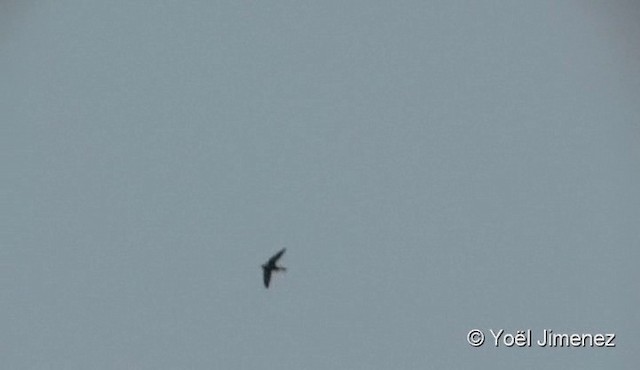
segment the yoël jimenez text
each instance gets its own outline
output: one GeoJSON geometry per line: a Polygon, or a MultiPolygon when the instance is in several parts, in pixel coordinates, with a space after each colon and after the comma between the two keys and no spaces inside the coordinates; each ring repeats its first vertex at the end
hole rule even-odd
{"type": "Polygon", "coordinates": [[[506,333],[501,329],[497,332],[490,328],[496,348],[502,345],[508,347],[531,347],[533,342],[540,347],[615,347],[615,333],[609,333],[605,334],[577,333],[570,334],[564,333],[554,333],[553,330],[544,329],[542,333],[541,338],[534,341],[532,338],[532,329],[516,331],[516,334],[506,333]]]}

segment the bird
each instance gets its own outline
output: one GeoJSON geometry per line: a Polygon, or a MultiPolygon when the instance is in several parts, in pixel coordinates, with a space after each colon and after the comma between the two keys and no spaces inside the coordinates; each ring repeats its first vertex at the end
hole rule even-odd
{"type": "Polygon", "coordinates": [[[272,272],[282,271],[286,271],[286,267],[278,266],[277,262],[285,252],[287,248],[284,248],[278,252],[274,255],[265,263],[261,266],[263,270],[263,281],[266,289],[268,289],[271,278],[272,272]]]}

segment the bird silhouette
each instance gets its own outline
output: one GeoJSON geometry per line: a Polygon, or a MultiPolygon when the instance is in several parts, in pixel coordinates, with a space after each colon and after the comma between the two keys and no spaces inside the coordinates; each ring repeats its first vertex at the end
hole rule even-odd
{"type": "Polygon", "coordinates": [[[271,278],[272,272],[282,271],[286,271],[286,267],[278,266],[277,262],[285,252],[287,248],[284,248],[278,252],[269,259],[266,263],[262,265],[263,273],[263,281],[266,289],[267,287],[268,289],[271,278]]]}

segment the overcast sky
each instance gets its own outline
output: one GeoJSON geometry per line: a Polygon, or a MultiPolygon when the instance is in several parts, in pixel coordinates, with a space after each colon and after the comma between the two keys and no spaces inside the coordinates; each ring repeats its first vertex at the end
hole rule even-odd
{"type": "Polygon", "coordinates": [[[640,7],[632,1],[399,1],[58,1],[0,2],[0,87],[2,187],[0,270],[0,361],[6,369],[386,369],[634,369],[640,361],[640,272],[640,7]],[[535,341],[546,328],[558,333],[616,333],[616,348],[496,348],[488,330],[532,330],[535,341]],[[289,271],[273,277],[271,289],[263,288],[260,264],[284,246],[288,249],[281,262],[289,271]],[[477,328],[486,333],[488,342],[476,349],[467,343],[467,332],[477,328]]]}

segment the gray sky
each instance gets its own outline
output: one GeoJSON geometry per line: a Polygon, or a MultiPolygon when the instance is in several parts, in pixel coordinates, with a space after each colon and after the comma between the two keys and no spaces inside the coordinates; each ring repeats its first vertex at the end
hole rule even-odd
{"type": "Polygon", "coordinates": [[[0,20],[0,92],[2,167],[0,362],[9,369],[466,369],[561,368],[632,369],[640,362],[638,269],[640,238],[640,7],[631,2],[545,1],[498,2],[278,1],[179,2],[159,1],[64,1],[2,1],[0,20]],[[616,348],[494,348],[488,329],[531,330],[536,340],[545,328],[560,333],[617,333],[616,348]],[[289,249],[281,261],[290,271],[274,278],[271,290],[262,287],[260,264],[283,246],[289,249]],[[477,327],[489,337],[480,349],[467,344],[467,333],[477,327]]]}

